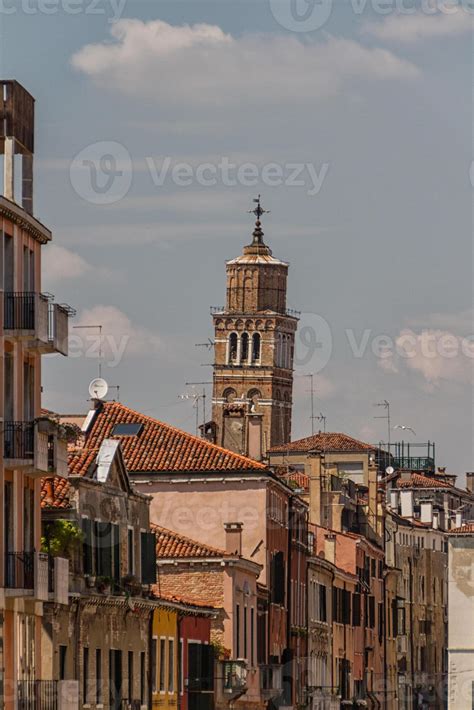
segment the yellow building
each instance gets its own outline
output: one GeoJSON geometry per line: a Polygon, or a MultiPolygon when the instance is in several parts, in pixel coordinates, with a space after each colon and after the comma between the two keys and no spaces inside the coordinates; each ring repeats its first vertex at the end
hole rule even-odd
{"type": "Polygon", "coordinates": [[[160,710],[176,710],[178,706],[178,653],[179,649],[178,626],[178,612],[171,608],[161,607],[154,610],[152,628],[152,655],[151,660],[152,706],[153,710],[160,708],[160,710]]]}

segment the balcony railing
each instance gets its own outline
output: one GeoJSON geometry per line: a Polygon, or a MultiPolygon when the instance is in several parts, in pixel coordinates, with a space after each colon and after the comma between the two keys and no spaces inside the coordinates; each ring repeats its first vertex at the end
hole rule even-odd
{"type": "Polygon", "coordinates": [[[435,460],[430,457],[416,457],[411,456],[407,457],[393,458],[393,465],[396,470],[401,470],[399,469],[414,471],[423,471],[434,472],[435,468],[435,460]]]}
{"type": "Polygon", "coordinates": [[[33,460],[34,456],[34,422],[22,422],[8,421],[4,423],[4,458],[16,460],[33,460]]]}
{"type": "Polygon", "coordinates": [[[18,710],[59,710],[58,695],[58,681],[52,680],[27,680],[18,682],[18,710]]]}
{"type": "Polygon", "coordinates": [[[4,585],[5,589],[9,591],[9,596],[23,596],[30,593],[37,601],[48,601],[48,555],[46,554],[33,551],[22,551],[20,552],[8,552],[5,554],[4,585]]]}
{"type": "Polygon", "coordinates": [[[61,353],[67,356],[68,348],[68,319],[75,314],[74,310],[66,305],[53,303],[53,296],[49,294],[44,294],[33,292],[5,292],[4,297],[4,330],[12,337],[18,338],[29,341],[31,347],[37,348],[42,353],[61,353]]]}
{"type": "Polygon", "coordinates": [[[242,660],[223,661],[223,676],[224,682],[223,687],[225,695],[229,694],[242,693],[247,689],[247,662],[242,660]]]}

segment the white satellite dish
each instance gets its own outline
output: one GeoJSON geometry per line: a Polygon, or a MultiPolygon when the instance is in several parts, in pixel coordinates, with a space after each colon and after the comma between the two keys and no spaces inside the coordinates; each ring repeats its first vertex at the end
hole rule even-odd
{"type": "Polygon", "coordinates": [[[108,385],[106,381],[102,378],[95,378],[90,382],[89,389],[89,393],[92,399],[102,400],[106,397],[108,390],[108,385]]]}
{"type": "Polygon", "coordinates": [[[388,466],[385,470],[386,474],[389,475],[393,474],[394,472],[394,468],[392,466],[388,466]]]}

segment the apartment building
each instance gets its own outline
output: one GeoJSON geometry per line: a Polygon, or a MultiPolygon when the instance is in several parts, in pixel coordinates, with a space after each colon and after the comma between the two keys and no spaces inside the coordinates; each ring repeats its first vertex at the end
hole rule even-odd
{"type": "Polygon", "coordinates": [[[43,292],[41,273],[41,251],[52,239],[51,231],[34,216],[33,203],[34,117],[35,101],[25,88],[15,81],[0,81],[0,153],[3,158],[3,193],[0,198],[0,412],[3,433],[0,449],[0,551],[0,652],[0,691],[5,709],[17,708],[33,697],[51,696],[52,688],[43,681],[40,646],[43,603],[48,601],[48,556],[40,551],[41,525],[40,502],[41,477],[47,474],[67,472],[67,431],[41,409],[41,360],[43,355],[59,353],[67,354],[68,319],[74,313],[69,307],[55,303],[51,294],[43,292]]]}

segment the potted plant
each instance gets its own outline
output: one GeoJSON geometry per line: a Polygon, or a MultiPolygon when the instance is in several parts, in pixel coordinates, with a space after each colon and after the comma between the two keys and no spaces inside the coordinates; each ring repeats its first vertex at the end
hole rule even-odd
{"type": "Polygon", "coordinates": [[[98,576],[96,579],[96,587],[99,592],[105,594],[109,594],[111,590],[111,583],[112,581],[110,577],[106,576],[98,576]]]}

